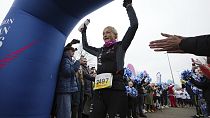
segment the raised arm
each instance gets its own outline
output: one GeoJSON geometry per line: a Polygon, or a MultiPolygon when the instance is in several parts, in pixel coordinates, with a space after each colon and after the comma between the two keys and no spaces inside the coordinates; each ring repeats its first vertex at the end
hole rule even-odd
{"type": "Polygon", "coordinates": [[[84,24],[84,29],[83,27],[81,34],[82,32],[82,41],[83,49],[89,53],[95,56],[97,56],[100,50],[99,48],[96,48],[88,45],[86,33],[87,26],[85,25],[84,24]]]}
{"type": "Polygon", "coordinates": [[[134,10],[134,8],[133,8],[131,3],[127,3],[127,6],[125,3],[127,1],[131,1],[129,0],[124,0],[124,3],[123,5],[126,9],[130,22],[130,26],[127,31],[122,40],[122,47],[124,50],[128,50],[127,49],[131,43],[131,42],[133,39],[138,28],[138,20],[136,14],[134,10]]]}

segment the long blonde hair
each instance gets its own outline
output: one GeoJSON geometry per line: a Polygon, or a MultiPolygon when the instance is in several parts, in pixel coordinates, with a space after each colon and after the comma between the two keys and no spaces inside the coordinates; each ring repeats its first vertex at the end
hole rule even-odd
{"type": "Polygon", "coordinates": [[[84,84],[84,79],[82,67],[80,66],[79,70],[76,72],[76,77],[81,80],[83,86],[84,84]]]}

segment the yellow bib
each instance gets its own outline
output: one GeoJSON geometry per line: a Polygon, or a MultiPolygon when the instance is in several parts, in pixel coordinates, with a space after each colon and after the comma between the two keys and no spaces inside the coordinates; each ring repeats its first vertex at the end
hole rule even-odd
{"type": "Polygon", "coordinates": [[[98,89],[107,88],[111,88],[112,86],[113,75],[110,73],[104,73],[100,74],[95,77],[94,90],[98,89]]]}

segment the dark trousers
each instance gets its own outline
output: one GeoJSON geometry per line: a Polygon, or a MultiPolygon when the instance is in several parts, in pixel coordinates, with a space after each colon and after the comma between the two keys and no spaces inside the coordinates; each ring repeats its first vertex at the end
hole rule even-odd
{"type": "Polygon", "coordinates": [[[90,114],[90,118],[106,118],[107,115],[110,118],[126,118],[126,114],[128,109],[128,97],[125,91],[123,90],[117,90],[107,89],[104,89],[100,90],[94,91],[93,98],[93,109],[91,113],[90,114]]]}
{"type": "Polygon", "coordinates": [[[72,113],[72,118],[78,118],[79,114],[80,98],[80,92],[74,92],[72,95],[72,107],[71,105],[72,113]]]}
{"type": "Polygon", "coordinates": [[[207,107],[207,113],[209,117],[210,115],[210,99],[207,98],[206,100],[205,98],[207,107]]]}
{"type": "Polygon", "coordinates": [[[143,115],[145,113],[143,113],[144,99],[144,95],[143,94],[139,94],[138,97],[138,103],[139,115],[143,115]]]}
{"type": "Polygon", "coordinates": [[[128,96],[128,113],[127,114],[128,118],[131,118],[132,115],[132,118],[137,118],[137,102],[138,104],[137,99],[138,101],[137,97],[128,96]]]}
{"type": "Polygon", "coordinates": [[[194,94],[193,99],[192,99],[194,104],[196,108],[196,113],[197,115],[201,115],[202,113],[202,112],[199,105],[198,100],[198,95],[194,94]]]}
{"type": "Polygon", "coordinates": [[[80,100],[78,112],[78,118],[82,118],[82,114],[84,106],[84,90],[81,89],[80,94],[80,100]]]}
{"type": "Polygon", "coordinates": [[[163,98],[164,100],[163,105],[168,105],[168,99],[167,95],[164,95],[163,98]]]}
{"type": "Polygon", "coordinates": [[[84,108],[83,106],[82,118],[89,118],[90,114],[91,109],[92,110],[91,106],[92,102],[92,95],[86,94],[84,96],[84,106],[83,104],[84,108]]]}

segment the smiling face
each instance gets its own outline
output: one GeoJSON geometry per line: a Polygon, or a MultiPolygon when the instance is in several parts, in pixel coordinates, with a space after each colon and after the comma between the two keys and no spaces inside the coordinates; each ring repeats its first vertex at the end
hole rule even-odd
{"type": "Polygon", "coordinates": [[[116,29],[113,27],[109,26],[105,28],[104,27],[103,34],[103,38],[104,42],[107,42],[113,40],[117,40],[117,36],[118,36],[116,29]]]}

